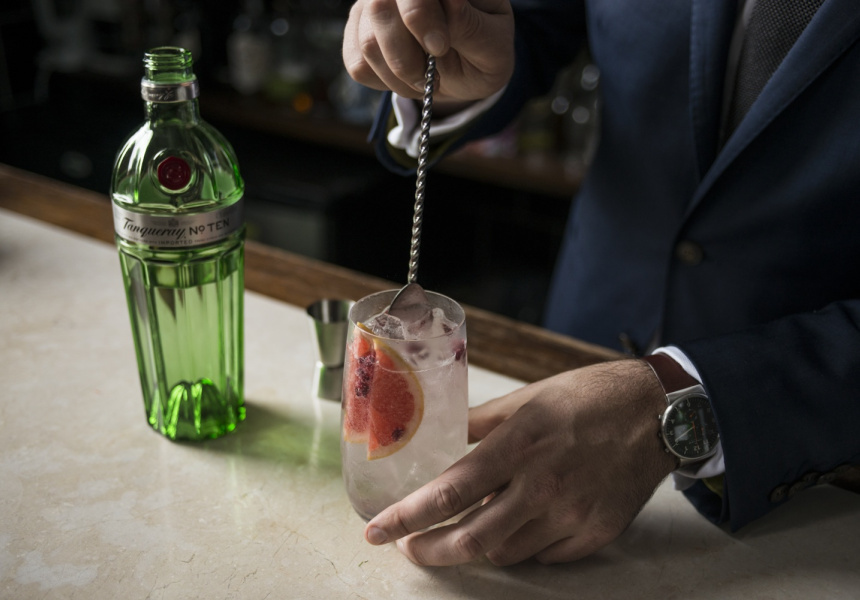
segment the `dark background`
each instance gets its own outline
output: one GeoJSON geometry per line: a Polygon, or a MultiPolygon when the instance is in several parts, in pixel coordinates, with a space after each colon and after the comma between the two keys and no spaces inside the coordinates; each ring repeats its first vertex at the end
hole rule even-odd
{"type": "MultiPolygon", "coordinates": [[[[144,119],[139,90],[144,50],[159,45],[181,45],[195,52],[195,71],[201,83],[200,112],[235,146],[245,183],[249,238],[399,282],[406,279],[415,182],[382,169],[364,140],[378,95],[347,80],[340,60],[340,35],[351,3],[338,0],[257,0],[213,2],[179,0],[4,0],[0,12],[0,162],[58,179],[108,195],[112,162],[122,142],[144,119]],[[236,80],[237,51],[253,42],[268,50],[263,77],[255,84],[236,80]]],[[[577,82],[583,66],[574,67],[573,94],[570,82],[530,108],[516,126],[497,139],[465,152],[491,166],[497,153],[526,173],[500,182],[490,171],[444,162],[429,172],[419,275],[421,284],[461,301],[528,322],[539,322],[572,191],[587,161],[590,137],[569,118],[576,102],[595,110],[593,93],[584,94],[577,82]],[[562,181],[556,185],[528,172],[528,165],[561,165],[562,181]]]]}

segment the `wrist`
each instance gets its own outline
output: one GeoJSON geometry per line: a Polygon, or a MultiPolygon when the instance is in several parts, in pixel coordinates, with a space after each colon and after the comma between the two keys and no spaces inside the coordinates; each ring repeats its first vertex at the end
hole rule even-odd
{"type": "Polygon", "coordinates": [[[639,367],[637,375],[637,388],[639,392],[638,402],[642,404],[643,431],[646,445],[642,450],[652,457],[652,462],[659,473],[661,479],[669,474],[678,467],[678,458],[667,452],[659,431],[659,421],[656,417],[662,414],[667,407],[665,390],[652,367],[645,361],[637,359],[632,361],[639,367]]]}

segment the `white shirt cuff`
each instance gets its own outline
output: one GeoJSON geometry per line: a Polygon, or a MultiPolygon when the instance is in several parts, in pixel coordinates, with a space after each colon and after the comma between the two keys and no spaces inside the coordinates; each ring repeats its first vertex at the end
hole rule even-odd
{"type": "MultiPolygon", "coordinates": [[[[392,146],[406,151],[407,155],[413,158],[417,158],[420,144],[420,104],[411,99],[401,97],[396,94],[392,94],[392,104],[397,124],[388,132],[387,139],[392,146]]],[[[437,120],[433,120],[430,132],[430,138],[448,133],[457,129],[480,115],[493,105],[507,88],[503,88],[489,97],[473,104],[461,111],[437,120]]]]}
{"type": "MultiPolygon", "coordinates": [[[[672,473],[674,480],[675,489],[680,490],[686,489],[693,485],[697,479],[702,479],[722,475],[725,471],[724,457],[721,443],[717,443],[717,452],[704,462],[699,464],[680,468],[672,473]]],[[[664,354],[675,360],[687,373],[701,383],[701,378],[694,364],[680,349],[674,346],[667,346],[656,349],[653,354],[664,354]]]]}

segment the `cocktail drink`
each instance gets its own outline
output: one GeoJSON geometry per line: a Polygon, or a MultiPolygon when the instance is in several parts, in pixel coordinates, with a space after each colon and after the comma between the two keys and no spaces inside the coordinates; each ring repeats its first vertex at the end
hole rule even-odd
{"type": "Polygon", "coordinates": [[[384,509],[434,478],[465,454],[467,442],[468,398],[465,314],[460,305],[446,296],[420,290],[419,301],[404,310],[388,310],[398,290],[382,292],[362,298],[350,309],[342,400],[342,472],[349,499],[359,515],[368,520],[384,509]]]}
{"type": "Polygon", "coordinates": [[[426,187],[433,88],[436,68],[435,56],[427,56],[412,235],[407,283],[403,288],[370,295],[358,301],[350,310],[342,398],[342,473],[350,501],[359,515],[368,520],[439,475],[465,453],[468,433],[468,399],[465,314],[462,308],[450,298],[424,290],[416,281],[426,187]]]}

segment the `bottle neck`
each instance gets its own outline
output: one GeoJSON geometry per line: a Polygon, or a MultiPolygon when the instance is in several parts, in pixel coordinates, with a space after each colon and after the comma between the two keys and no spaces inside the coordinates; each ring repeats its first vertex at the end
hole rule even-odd
{"type": "Polygon", "coordinates": [[[194,124],[200,120],[197,99],[199,91],[198,83],[192,69],[192,58],[190,52],[181,48],[171,47],[160,47],[147,52],[144,59],[144,68],[145,74],[141,82],[141,96],[145,103],[146,118],[155,124],[160,122],[178,120],[194,124]]]}
{"type": "Polygon", "coordinates": [[[163,122],[172,121],[181,121],[187,123],[199,123],[200,119],[198,100],[194,99],[178,102],[159,102],[145,101],[145,112],[147,120],[155,126],[163,122]]]}

